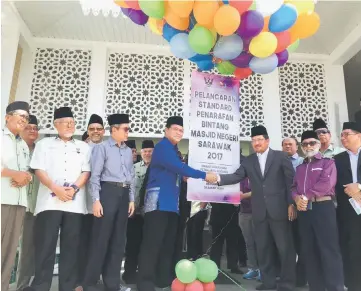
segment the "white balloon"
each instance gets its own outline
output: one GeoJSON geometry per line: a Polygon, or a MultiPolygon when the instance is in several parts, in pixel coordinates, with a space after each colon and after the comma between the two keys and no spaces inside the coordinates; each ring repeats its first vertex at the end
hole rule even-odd
{"type": "Polygon", "coordinates": [[[283,5],[284,1],[285,0],[256,0],[256,11],[260,12],[264,17],[265,17],[269,16],[275,12],[283,5]]]}

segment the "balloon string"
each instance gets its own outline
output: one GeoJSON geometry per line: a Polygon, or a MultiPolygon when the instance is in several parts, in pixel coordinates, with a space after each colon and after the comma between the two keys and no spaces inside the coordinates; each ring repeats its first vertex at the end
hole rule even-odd
{"type": "Polygon", "coordinates": [[[220,269],[217,270],[221,273],[236,285],[242,290],[246,291],[248,290],[244,288],[236,281],[226,273],[224,272],[220,269]]]}

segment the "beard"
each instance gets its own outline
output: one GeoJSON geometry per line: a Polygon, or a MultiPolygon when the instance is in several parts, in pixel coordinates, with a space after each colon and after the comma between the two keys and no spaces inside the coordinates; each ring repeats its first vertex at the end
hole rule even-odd
{"type": "Polygon", "coordinates": [[[315,155],[319,153],[319,147],[311,151],[309,151],[303,150],[304,155],[309,158],[311,158],[315,156],[315,155]]]}

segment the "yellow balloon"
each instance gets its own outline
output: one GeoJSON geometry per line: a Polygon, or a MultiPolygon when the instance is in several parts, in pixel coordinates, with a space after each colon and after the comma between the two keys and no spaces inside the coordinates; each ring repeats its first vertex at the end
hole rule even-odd
{"type": "Polygon", "coordinates": [[[123,1],[125,0],[115,0],[114,3],[119,6],[123,8],[129,8],[129,6],[123,1]]]}
{"type": "Polygon", "coordinates": [[[298,0],[292,0],[290,1],[286,1],[287,3],[292,4],[296,7],[298,14],[306,13],[311,12],[313,12],[315,8],[315,4],[314,1],[298,0]]]}
{"type": "Polygon", "coordinates": [[[149,27],[152,32],[158,35],[162,35],[163,33],[163,28],[165,21],[166,20],[161,19],[157,19],[149,17],[148,22],[147,22],[149,27]]]}
{"type": "Polygon", "coordinates": [[[260,58],[265,58],[270,56],[276,51],[277,45],[277,38],[273,33],[269,32],[261,32],[261,33],[252,39],[250,43],[249,50],[252,55],[257,57],[260,58]]]}

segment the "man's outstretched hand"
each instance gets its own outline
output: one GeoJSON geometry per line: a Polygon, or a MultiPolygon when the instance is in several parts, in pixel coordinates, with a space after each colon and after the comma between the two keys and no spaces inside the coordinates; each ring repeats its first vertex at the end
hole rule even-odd
{"type": "Polygon", "coordinates": [[[217,184],[218,177],[216,173],[211,172],[207,172],[205,180],[209,183],[215,184],[216,182],[217,184]]]}

